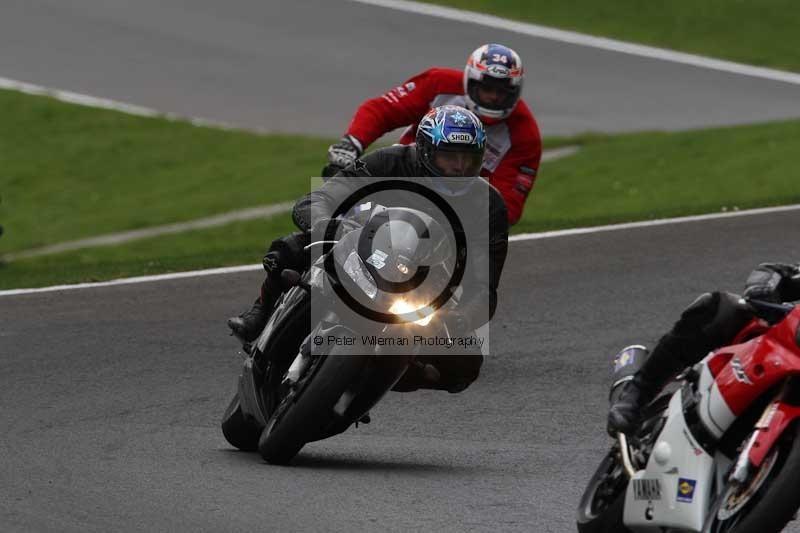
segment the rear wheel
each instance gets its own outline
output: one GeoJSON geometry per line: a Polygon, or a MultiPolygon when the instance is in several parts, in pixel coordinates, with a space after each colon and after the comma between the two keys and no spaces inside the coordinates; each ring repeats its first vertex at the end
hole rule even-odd
{"type": "Polygon", "coordinates": [[[284,464],[290,461],[306,443],[319,438],[335,421],[332,409],[342,395],[361,373],[368,358],[341,353],[334,349],[330,354],[316,357],[300,382],[282,401],[269,420],[258,441],[258,450],[267,462],[275,464],[284,464]]]}
{"type": "Polygon", "coordinates": [[[240,403],[238,392],[234,396],[224,412],[221,425],[223,434],[228,442],[235,447],[244,451],[256,451],[258,447],[258,440],[261,432],[259,428],[253,424],[247,421],[243,414],[240,403]]]}
{"type": "Polygon", "coordinates": [[[707,533],[776,533],[782,530],[792,518],[800,505],[800,493],[797,489],[797,481],[800,477],[800,424],[795,424],[792,428],[788,428],[773,450],[769,453],[758,470],[752,474],[747,482],[741,485],[729,485],[722,490],[710,513],[703,531],[707,533]]]}
{"type": "Polygon", "coordinates": [[[618,452],[614,446],[600,464],[590,481],[579,503],[577,523],[579,533],[622,533],[628,531],[623,524],[623,511],[626,489],[628,481],[625,471],[618,458],[618,452]]]}

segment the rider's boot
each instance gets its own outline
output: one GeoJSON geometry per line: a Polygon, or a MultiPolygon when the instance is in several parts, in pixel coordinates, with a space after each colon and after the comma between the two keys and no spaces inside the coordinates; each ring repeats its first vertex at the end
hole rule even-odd
{"type": "Polygon", "coordinates": [[[251,309],[243,313],[238,316],[229,318],[227,323],[233,334],[244,342],[249,343],[255,340],[260,334],[266,325],[271,312],[276,302],[277,297],[268,285],[268,281],[266,279],[262,285],[260,296],[255,301],[251,309]]]}
{"type": "Polygon", "coordinates": [[[610,408],[608,415],[607,430],[610,435],[614,436],[618,433],[631,434],[638,426],[641,421],[643,410],[658,394],[669,381],[685,367],[684,362],[664,348],[663,343],[659,343],[645,362],[640,370],[624,385],[620,394],[610,408]]]}
{"type": "Polygon", "coordinates": [[[640,421],[643,409],[675,375],[685,368],[699,362],[710,350],[729,343],[752,317],[752,313],[740,301],[738,295],[727,293],[715,292],[703,294],[684,310],[680,318],[668,333],[663,336],[643,366],[623,388],[619,398],[614,402],[609,411],[607,429],[612,436],[619,432],[629,433],[635,430],[640,421]]]}

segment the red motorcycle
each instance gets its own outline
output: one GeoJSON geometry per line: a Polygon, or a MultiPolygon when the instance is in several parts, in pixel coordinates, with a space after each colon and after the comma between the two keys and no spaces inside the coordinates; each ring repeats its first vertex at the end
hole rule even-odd
{"type": "MultiPolygon", "coordinates": [[[[768,533],[781,531],[800,506],[800,390],[800,306],[747,300],[758,316],[741,330],[731,345],[716,350],[677,378],[680,387],[655,399],[646,409],[644,421],[635,435],[618,435],[616,441],[590,481],[578,508],[578,530],[582,533],[626,531],[736,533],[768,533]]],[[[649,353],[640,345],[625,348],[615,359],[616,387],[641,366],[649,353]]]]}

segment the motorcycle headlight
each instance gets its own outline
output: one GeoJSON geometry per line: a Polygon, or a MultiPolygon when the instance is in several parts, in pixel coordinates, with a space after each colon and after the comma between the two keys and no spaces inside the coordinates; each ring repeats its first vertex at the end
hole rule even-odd
{"type": "Polygon", "coordinates": [[[377,286],[371,274],[364,268],[361,260],[356,251],[352,251],[344,263],[343,269],[355,284],[368,296],[374,300],[378,292],[377,286]]]}
{"type": "Polygon", "coordinates": [[[411,315],[406,317],[408,321],[421,326],[425,326],[429,324],[433,318],[435,311],[429,306],[420,307],[409,302],[402,298],[394,301],[392,305],[389,309],[389,312],[398,315],[411,315]],[[414,320],[411,319],[418,317],[418,319],[414,320]]]}
{"type": "Polygon", "coordinates": [[[319,290],[323,290],[324,276],[325,272],[323,269],[316,266],[312,266],[310,270],[309,281],[309,285],[319,290]]]}

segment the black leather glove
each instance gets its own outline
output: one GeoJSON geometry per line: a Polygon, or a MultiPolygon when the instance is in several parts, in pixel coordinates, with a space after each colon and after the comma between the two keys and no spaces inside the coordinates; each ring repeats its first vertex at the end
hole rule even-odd
{"type": "Polygon", "coordinates": [[[328,164],[323,168],[322,177],[328,177],[332,176],[342,169],[350,165],[364,152],[360,142],[354,137],[350,135],[345,135],[341,140],[329,147],[327,156],[328,164]]]}
{"type": "Polygon", "coordinates": [[[297,232],[275,239],[271,244],[262,260],[262,266],[267,273],[269,278],[273,280],[279,279],[283,270],[288,268],[300,272],[302,272],[308,268],[309,260],[309,254],[305,251],[304,247],[309,244],[309,237],[307,233],[300,232],[297,232]]]}
{"type": "Polygon", "coordinates": [[[269,278],[276,279],[280,274],[283,269],[283,263],[280,250],[271,250],[265,254],[262,260],[262,265],[269,278]]]}
{"type": "Polygon", "coordinates": [[[798,274],[800,271],[796,265],[780,263],[762,263],[754,270],[750,274],[746,280],[744,294],[746,298],[761,300],[772,302],[778,302],[782,301],[781,286],[783,282],[798,274]]]}

